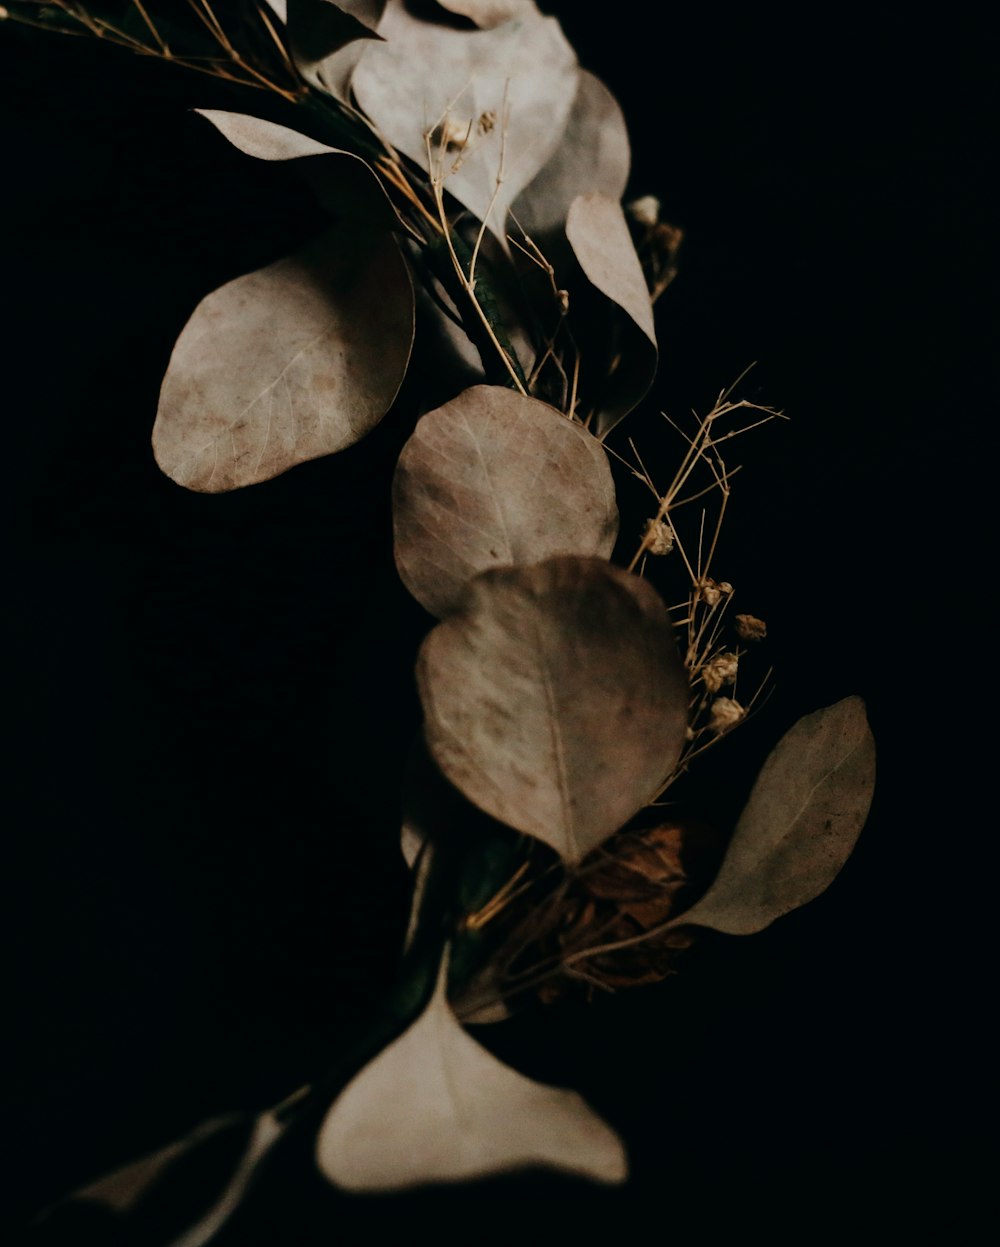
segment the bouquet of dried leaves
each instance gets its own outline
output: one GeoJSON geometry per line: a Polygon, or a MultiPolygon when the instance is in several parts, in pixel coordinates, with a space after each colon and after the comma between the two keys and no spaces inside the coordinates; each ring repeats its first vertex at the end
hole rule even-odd
{"type": "MultiPolygon", "coordinates": [[[[152,434],[161,469],[182,487],[211,494],[246,487],[358,442],[388,413],[415,353],[425,382],[424,411],[400,456],[391,491],[396,563],[405,587],[437,620],[421,647],[416,671],[425,724],[405,772],[402,845],[413,874],[412,912],[397,984],[363,1044],[276,1108],[244,1122],[245,1150],[213,1204],[173,1242],[179,1247],[208,1243],[239,1205],[267,1155],[289,1130],[313,1130],[315,1163],[330,1182],[349,1190],[391,1190],[542,1164],[613,1184],[628,1176],[624,1144],[575,1092],[537,1084],[492,1057],[465,1029],[568,991],[611,991],[663,979],[702,929],[750,935],[825,890],[849,855],[866,817],[874,781],[874,747],[861,700],[853,696],[807,716],[786,732],[767,760],[734,827],[713,826],[670,791],[697,758],[741,724],[760,690],[744,696],[744,668],[767,629],[711,571],[734,474],[721,454],[731,438],[780,414],[722,394],[709,415],[678,431],[682,455],[670,482],[655,482],[630,438],[622,461],[650,494],[649,520],[626,567],[609,562],[618,538],[618,511],[606,437],[648,392],[658,360],[652,305],[672,279],[680,236],[649,196],[622,208],[630,161],[625,121],[608,88],[579,64],[558,23],[529,0],[443,0],[418,6],[398,0],[185,0],[10,0],[3,14],[28,24],[96,38],[258,91],[262,113],[204,111],[222,138],[256,160],[290,162],[330,214],[330,228],[298,252],[216,289],[195,308],[169,359],[152,434]]],[[[173,1161],[234,1124],[227,1118],[81,1192],[127,1213],[155,1187],[173,1161]]]]}

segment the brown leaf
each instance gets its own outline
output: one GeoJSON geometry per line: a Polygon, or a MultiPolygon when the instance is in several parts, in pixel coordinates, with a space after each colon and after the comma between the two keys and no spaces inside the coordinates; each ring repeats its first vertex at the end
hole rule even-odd
{"type": "Polygon", "coordinates": [[[359,104],[393,146],[429,172],[425,134],[433,132],[434,163],[446,177],[444,188],[503,239],[508,207],[543,166],[562,138],[576,90],[578,63],[556,20],[539,16],[508,23],[488,31],[457,30],[411,17],[401,0],[390,0],[378,30],[387,42],[366,46],[351,83],[359,104]],[[503,150],[503,182],[496,190],[503,150]]]}
{"type": "Polygon", "coordinates": [[[598,400],[597,432],[602,438],[646,395],[656,370],[657,347],[651,302],[642,269],[620,204],[597,191],[577,196],[570,207],[566,225],[566,235],[583,272],[595,288],[627,315],[623,327],[627,332],[621,347],[621,360],[605,392],[598,400]]]}
{"type": "Polygon", "coordinates": [[[337,1186],[350,1191],[391,1191],[433,1183],[462,1181],[534,1166],[553,1168],[604,1183],[620,1183],[627,1177],[627,1161],[622,1143],[613,1130],[591,1110],[577,1093],[536,1083],[498,1061],[461,1028],[445,998],[443,967],[434,997],[419,1019],[356,1076],[332,1105],[317,1140],[317,1163],[322,1173],[337,1186]]]}
{"type": "Polygon", "coordinates": [[[417,672],[429,750],[445,775],[473,802],[498,819],[551,845],[568,861],[577,862],[652,798],[679,758],[687,723],[687,682],[664,603],[647,583],[597,559],[561,556],[533,566],[484,572],[471,583],[460,609],[431,632],[420,651],[417,672]]]}
{"type": "Polygon", "coordinates": [[[556,232],[564,230],[571,203],[586,192],[596,192],[613,201],[618,201],[624,193],[630,171],[630,146],[624,118],[618,102],[601,80],[589,71],[580,70],[577,92],[563,138],[550,159],[514,203],[512,212],[516,222],[540,245],[550,260],[556,232]]]}
{"type": "Polygon", "coordinates": [[[354,225],[333,229],[296,254],[224,285],[199,303],[174,348],[161,391],[153,438],[154,453],[163,471],[179,484],[201,492],[221,492],[269,479],[302,462],[343,449],[363,437],[389,409],[405,373],[413,335],[413,296],[408,272],[395,239],[382,230],[354,225]]]}
{"type": "Polygon", "coordinates": [[[396,563],[405,586],[431,613],[442,616],[454,607],[470,578],[489,567],[535,563],[558,553],[609,556],[617,534],[618,518],[614,486],[606,455],[592,436],[548,405],[503,387],[480,385],[422,417],[399,459],[393,484],[393,515],[396,563]]]}
{"type": "Polygon", "coordinates": [[[866,819],[874,790],[875,746],[861,698],[854,696],[803,717],[781,740],[766,761],[739,820],[716,880],[699,902],[676,919],[677,924],[696,924],[732,934],[750,934],[766,927],[777,918],[815,898],[829,886],[852,851],[866,819]]]}

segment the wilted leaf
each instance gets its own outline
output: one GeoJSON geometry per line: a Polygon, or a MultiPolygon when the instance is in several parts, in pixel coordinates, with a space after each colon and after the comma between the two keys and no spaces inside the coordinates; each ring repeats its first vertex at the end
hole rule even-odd
{"type": "Polygon", "coordinates": [[[656,370],[657,350],[652,308],[644,276],[620,204],[597,191],[578,196],[570,207],[566,225],[566,235],[583,272],[592,285],[626,314],[619,363],[604,394],[598,397],[597,433],[602,438],[643,398],[651,383],[656,370]]]}
{"type": "Polygon", "coordinates": [[[576,1093],[536,1083],[498,1061],[463,1031],[445,999],[443,967],[433,1000],[415,1023],[356,1076],[334,1103],[323,1124],[317,1142],[317,1162],[324,1175],[337,1186],[352,1191],[400,1190],[425,1184],[468,1180],[531,1166],[550,1167],[606,1183],[619,1183],[627,1177],[627,1162],[621,1140],[576,1093]]]}
{"type": "Polygon", "coordinates": [[[411,17],[400,0],[390,0],[378,31],[387,42],[366,46],[351,83],[359,104],[394,147],[428,170],[426,133],[432,131],[432,150],[439,152],[446,190],[481,219],[502,239],[508,207],[542,167],[562,138],[575,93],[578,72],[575,55],[555,19],[538,17],[508,22],[490,31],[457,30],[411,17]],[[503,183],[496,192],[503,148],[503,183]]]}
{"type": "Polygon", "coordinates": [[[609,556],[617,534],[618,518],[613,481],[605,452],[590,434],[546,404],[501,386],[475,386],[421,419],[399,458],[393,484],[393,515],[396,563],[405,586],[429,611],[441,617],[457,603],[468,580],[488,567],[535,563],[558,553],[609,556]]]}
{"type": "Polygon", "coordinates": [[[534,0],[437,0],[441,7],[455,14],[467,17],[482,29],[490,29],[514,18],[537,15],[538,10],[534,0]]]}
{"type": "Polygon", "coordinates": [[[473,802],[498,819],[551,845],[567,860],[574,863],[611,834],[653,797],[680,757],[687,723],[688,685],[664,604],[648,583],[600,560],[561,556],[533,566],[484,572],[471,583],[461,608],[434,629],[421,648],[417,670],[428,748],[445,775],[473,802]]]}
{"type": "Polygon", "coordinates": [[[181,485],[203,492],[221,492],[268,479],[302,462],[343,449],[367,434],[389,409],[405,373],[413,334],[413,297],[408,272],[394,238],[382,230],[354,225],[329,231],[300,252],[224,285],[200,302],[175,346],[163,384],[153,436],[155,457],[166,474],[181,485]]]}
{"type": "Polygon", "coordinates": [[[696,924],[732,934],[750,934],[766,927],[778,917],[812,900],[829,886],[852,851],[867,816],[874,788],[875,746],[861,698],[851,697],[802,718],[781,740],[766,761],[739,820],[717,878],[703,898],[675,920],[677,924],[696,924]]]}
{"type": "Polygon", "coordinates": [[[598,192],[609,200],[618,201],[624,193],[630,171],[630,147],[624,118],[618,102],[601,80],[589,71],[580,70],[577,92],[563,138],[545,166],[520,195],[512,208],[515,220],[543,249],[551,260],[554,233],[563,231],[572,201],[587,192],[598,192]]]}
{"type": "Polygon", "coordinates": [[[365,42],[377,38],[377,27],[385,6],[385,0],[288,0],[288,41],[293,61],[305,80],[343,100],[347,99],[351,75],[365,47],[365,42]]]}

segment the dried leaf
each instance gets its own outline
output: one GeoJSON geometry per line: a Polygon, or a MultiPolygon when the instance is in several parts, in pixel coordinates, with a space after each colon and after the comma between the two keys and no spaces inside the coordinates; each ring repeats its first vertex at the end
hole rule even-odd
{"type": "Polygon", "coordinates": [[[502,1064],[464,1032],[445,999],[443,966],[435,996],[416,1022],[357,1075],[336,1100],[322,1125],[317,1142],[317,1166],[336,1186],[353,1191],[401,1190],[425,1184],[461,1181],[533,1166],[549,1167],[605,1183],[620,1183],[627,1177],[627,1160],[619,1137],[576,1093],[539,1084],[502,1064]]]}
{"type": "Polygon", "coordinates": [[[851,853],[867,816],[875,784],[875,746],[861,698],[853,696],[802,718],[778,743],[763,767],[740,818],[715,882],[701,900],[675,920],[677,924],[696,924],[732,934],[751,934],[768,926],[773,920],[815,898],[829,886],[851,853]]]}
{"type": "Polygon", "coordinates": [[[435,164],[446,177],[445,188],[503,239],[508,207],[541,169],[562,138],[576,90],[578,72],[575,55],[555,19],[538,16],[506,23],[489,31],[466,31],[422,21],[410,15],[400,0],[390,0],[378,31],[387,42],[366,46],[351,83],[359,104],[393,146],[429,171],[425,135],[431,130],[435,164]],[[503,153],[503,182],[496,187],[503,153]]]}
{"type": "Polygon", "coordinates": [[[622,343],[620,362],[607,391],[598,401],[597,432],[602,438],[642,399],[649,388],[656,370],[657,349],[651,302],[642,269],[632,241],[621,205],[598,191],[577,196],[570,207],[566,225],[566,235],[584,274],[597,290],[626,313],[627,340],[622,343]]]}
{"type": "Polygon", "coordinates": [[[529,567],[485,571],[470,584],[461,608],[431,632],[420,651],[417,673],[429,750],[446,777],[478,806],[496,818],[551,845],[569,862],[577,862],[649,801],[675,766],[684,742],[687,719],[688,686],[664,603],[647,583],[600,560],[563,556],[529,567]]]}
{"type": "Polygon", "coordinates": [[[393,515],[396,563],[405,586],[432,613],[442,617],[456,605],[469,579],[489,567],[535,563],[558,553],[609,557],[617,534],[618,518],[614,485],[605,452],[591,435],[546,404],[503,387],[478,385],[422,418],[400,456],[393,483],[393,515]]]}
{"type": "Polygon", "coordinates": [[[206,109],[196,109],[195,111],[212,123],[233,145],[246,154],[256,158],[271,161],[282,161],[311,156],[338,153],[338,150],[287,127],[251,115],[206,109]]]}
{"type": "Polygon", "coordinates": [[[175,346],[163,384],[153,436],[155,457],[165,473],[178,483],[199,492],[221,492],[268,479],[300,463],[350,446],[374,427],[391,405],[405,372],[413,335],[413,296],[408,272],[394,238],[383,231],[355,225],[331,230],[298,253],[224,285],[200,302],[175,346]]]}
{"type": "Polygon", "coordinates": [[[482,29],[489,29],[515,18],[537,15],[538,10],[534,0],[437,0],[441,7],[455,14],[467,17],[482,29]]]}
{"type": "Polygon", "coordinates": [[[377,28],[385,6],[385,0],[288,0],[288,41],[293,61],[305,80],[342,100],[347,100],[351,77],[368,41],[378,40],[377,28]]]}
{"type": "Polygon", "coordinates": [[[589,71],[581,70],[577,92],[562,141],[544,167],[521,194],[513,206],[514,219],[542,248],[551,260],[556,231],[563,231],[572,201],[589,191],[597,192],[610,200],[619,201],[625,191],[630,169],[630,147],[624,117],[616,99],[601,80],[589,71]]]}
{"type": "Polygon", "coordinates": [[[289,128],[251,115],[212,110],[195,110],[213,124],[226,139],[245,154],[258,159],[280,161],[309,158],[301,171],[323,205],[337,217],[361,221],[368,225],[380,224],[389,230],[402,226],[402,220],[391,202],[379,177],[367,162],[351,153],[335,148],[289,128]],[[315,157],[330,157],[334,159],[311,159],[315,157]]]}

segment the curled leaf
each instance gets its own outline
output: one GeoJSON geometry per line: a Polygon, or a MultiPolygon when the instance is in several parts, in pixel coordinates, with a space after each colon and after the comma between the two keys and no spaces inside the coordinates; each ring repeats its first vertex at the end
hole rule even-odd
{"type": "Polygon", "coordinates": [[[393,516],[396,562],[403,582],[422,605],[440,617],[454,607],[471,577],[489,567],[535,563],[559,553],[609,557],[617,534],[618,518],[614,486],[606,455],[594,437],[546,404],[503,387],[482,385],[471,388],[421,419],[399,458],[393,484],[393,516]]]}
{"type": "Polygon", "coordinates": [[[175,346],[162,387],[153,436],[154,454],[163,471],[180,485],[202,492],[222,492],[268,479],[300,463],[350,446],[374,427],[391,405],[405,372],[413,335],[413,296],[408,272],[395,240],[383,230],[355,225],[330,230],[300,252],[222,286],[199,303],[175,346]]]}
{"type": "Polygon", "coordinates": [[[434,997],[418,1020],[357,1075],[333,1103],[317,1139],[317,1163],[322,1173],[334,1184],[349,1191],[392,1191],[428,1184],[468,1180],[532,1166],[549,1167],[605,1183],[620,1183],[627,1177],[627,1160],[620,1139],[577,1093],[540,1084],[502,1064],[462,1030],[445,998],[443,966],[434,997]]]}
{"type": "Polygon", "coordinates": [[[537,242],[551,259],[556,231],[563,231],[572,202],[587,192],[597,192],[609,200],[618,201],[624,193],[630,171],[630,145],[623,115],[617,100],[597,76],[581,69],[576,95],[563,138],[547,163],[520,195],[512,208],[516,223],[537,242]]]}
{"type": "Polygon", "coordinates": [[[780,741],[766,761],[740,817],[718,875],[706,894],[674,922],[708,927],[731,934],[750,934],[763,929],[777,918],[815,898],[829,886],[849,856],[864,825],[873,795],[875,774],[875,746],[861,698],[853,696],[802,718],[780,741]]]}
{"type": "Polygon", "coordinates": [[[484,31],[459,30],[413,18],[401,0],[390,0],[378,30],[387,42],[365,46],[351,84],[359,104],[393,146],[429,172],[444,178],[444,187],[503,240],[508,207],[542,167],[562,138],[576,90],[578,63],[556,20],[535,15],[484,31]]]}
{"type": "Polygon", "coordinates": [[[583,272],[591,284],[626,314],[617,364],[605,393],[598,398],[597,433],[603,437],[643,398],[651,383],[656,369],[657,349],[652,307],[644,275],[620,204],[597,191],[577,196],[570,207],[566,225],[566,235],[583,272]]]}
{"type": "Polygon", "coordinates": [[[620,827],[653,797],[681,755],[687,723],[687,681],[664,603],[646,582],[598,559],[561,556],[533,566],[486,571],[471,582],[461,607],[430,633],[421,649],[417,670],[428,748],[445,776],[474,803],[500,821],[547,842],[569,862],[576,862],[620,827]]]}

